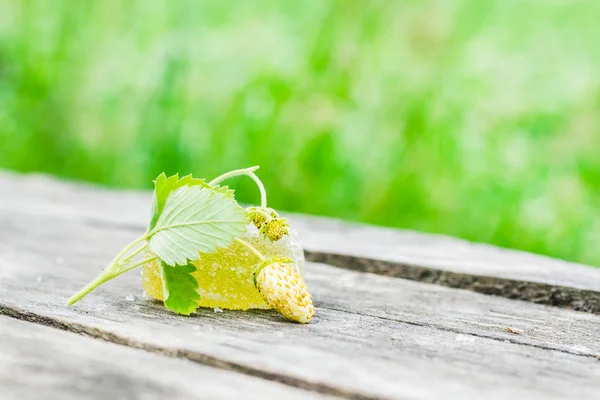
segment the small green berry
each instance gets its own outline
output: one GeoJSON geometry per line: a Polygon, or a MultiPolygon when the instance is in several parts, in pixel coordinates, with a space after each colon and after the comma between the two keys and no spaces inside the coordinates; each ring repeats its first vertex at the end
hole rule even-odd
{"type": "Polygon", "coordinates": [[[274,210],[269,208],[264,208],[252,207],[247,209],[247,218],[256,228],[260,230],[267,220],[265,214],[269,214],[271,218],[278,218],[278,214],[274,210]]]}
{"type": "Polygon", "coordinates": [[[289,231],[288,230],[289,225],[286,218],[273,218],[262,225],[260,229],[260,234],[267,238],[272,242],[280,240],[284,235],[288,235],[289,231]]]}
{"type": "Polygon", "coordinates": [[[255,213],[252,218],[252,222],[257,229],[260,229],[266,221],[266,219],[264,215],[259,213],[255,213]]]}

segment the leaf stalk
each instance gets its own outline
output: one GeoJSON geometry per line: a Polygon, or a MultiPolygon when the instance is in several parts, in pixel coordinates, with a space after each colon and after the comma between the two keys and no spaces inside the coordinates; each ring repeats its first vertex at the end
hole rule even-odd
{"type": "Polygon", "coordinates": [[[261,198],[261,207],[266,209],[267,203],[267,197],[265,188],[262,182],[254,172],[260,167],[258,166],[254,166],[249,168],[234,170],[229,172],[221,175],[209,182],[209,185],[214,186],[227,179],[241,175],[245,175],[249,177],[254,180],[259,189],[261,198]]]}
{"type": "Polygon", "coordinates": [[[265,261],[266,259],[262,253],[249,243],[244,240],[235,237],[235,241],[243,245],[244,246],[254,254],[258,258],[262,261],[265,261]]]}
{"type": "Polygon", "coordinates": [[[132,252],[130,251],[136,246],[147,239],[147,235],[143,235],[129,244],[116,256],[105,270],[96,278],[74,295],[67,300],[67,305],[72,305],[84,297],[99,286],[108,281],[122,274],[140,266],[157,259],[156,255],[137,262],[133,263],[128,262],[135,256],[146,248],[148,244],[146,243],[132,252]],[[127,255],[127,256],[123,261],[121,259],[127,255]]]}

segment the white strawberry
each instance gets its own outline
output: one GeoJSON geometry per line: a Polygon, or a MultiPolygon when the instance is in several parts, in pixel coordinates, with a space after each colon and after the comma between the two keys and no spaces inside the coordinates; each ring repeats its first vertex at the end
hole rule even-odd
{"type": "Polygon", "coordinates": [[[258,271],[255,276],[255,283],[256,287],[261,294],[268,305],[282,314],[286,319],[302,323],[309,323],[314,315],[314,307],[312,303],[312,298],[304,281],[300,274],[290,265],[283,259],[274,259],[260,264],[257,268],[258,271]]]}

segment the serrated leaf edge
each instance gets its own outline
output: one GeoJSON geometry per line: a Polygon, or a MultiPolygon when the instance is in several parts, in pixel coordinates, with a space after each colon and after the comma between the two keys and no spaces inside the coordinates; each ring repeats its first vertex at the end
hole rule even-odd
{"type": "MultiPolygon", "coordinates": [[[[191,271],[188,275],[195,283],[193,288],[195,295],[193,299],[194,307],[193,309],[189,308],[182,310],[178,310],[171,306],[168,302],[170,297],[170,293],[167,287],[167,281],[164,274],[164,268],[176,268],[179,266],[171,266],[162,260],[158,258],[158,263],[161,276],[163,291],[163,303],[166,308],[171,311],[177,314],[184,315],[188,316],[197,310],[199,301],[201,297],[197,290],[199,288],[199,284],[196,278],[192,275],[191,271]]],[[[194,271],[197,271],[197,267],[189,261],[186,266],[192,265],[194,267],[194,271]]]]}
{"type": "MultiPolygon", "coordinates": [[[[245,222],[245,210],[233,198],[229,198],[222,193],[211,191],[207,195],[206,200],[207,204],[212,201],[211,198],[215,196],[221,196],[228,201],[232,201],[232,212],[239,211],[241,219],[224,219],[199,221],[188,223],[183,223],[171,224],[158,227],[160,221],[169,218],[173,218],[173,216],[166,216],[162,214],[158,219],[152,231],[147,234],[148,243],[150,247],[154,252],[152,239],[159,233],[163,231],[176,228],[197,226],[200,225],[210,225],[219,230],[224,230],[214,223],[236,224],[242,220],[245,222]]],[[[217,243],[214,248],[209,250],[200,248],[192,252],[192,251],[178,245],[169,237],[161,236],[158,244],[164,249],[170,247],[165,244],[165,239],[183,250],[178,255],[174,250],[170,250],[171,256],[168,260],[162,259],[166,264],[171,266],[184,265],[190,261],[196,259],[199,251],[208,252],[214,252],[220,247],[226,246],[221,243],[217,243]]],[[[243,228],[242,226],[233,233],[225,231],[234,238],[242,234],[245,229],[245,223],[243,228]]],[[[176,189],[169,196],[185,187],[192,187],[186,185],[176,189]]],[[[219,242],[228,241],[227,238],[218,237],[219,242]]],[[[196,245],[198,240],[193,240],[183,237],[196,245]]],[[[224,207],[222,209],[212,214],[209,218],[222,211],[224,207]]],[[[175,231],[177,236],[184,237],[180,232],[175,231]]],[[[192,216],[197,215],[201,210],[197,210],[192,216]]],[[[213,236],[205,232],[201,233],[206,236],[213,236]]],[[[227,217],[235,214],[229,213],[227,217]]],[[[178,206],[172,209],[177,210],[178,206]]],[[[186,209],[192,206],[190,204],[186,209]]],[[[170,211],[172,212],[179,212],[181,211],[170,211]]],[[[165,254],[163,251],[163,258],[165,254]]]]}
{"type": "MultiPolygon", "coordinates": [[[[212,186],[208,184],[204,178],[193,178],[193,174],[189,174],[181,178],[180,179],[178,173],[168,177],[163,171],[153,182],[155,186],[152,201],[152,209],[149,223],[147,228],[147,232],[150,232],[154,227],[162,213],[162,209],[166,203],[166,199],[170,196],[172,192],[184,186],[200,186],[202,187],[224,195],[228,198],[234,198],[234,191],[227,186],[222,186],[216,185],[212,186]],[[158,191],[161,187],[166,187],[173,187],[166,196],[161,209],[158,200],[159,196],[158,191]],[[175,180],[174,184],[167,184],[168,182],[175,180]]],[[[164,189],[160,191],[160,196],[163,196],[164,189]]]]}

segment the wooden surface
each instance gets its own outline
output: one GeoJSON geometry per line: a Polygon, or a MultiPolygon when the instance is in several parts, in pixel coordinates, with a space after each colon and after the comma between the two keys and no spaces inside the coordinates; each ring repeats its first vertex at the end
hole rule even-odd
{"type": "Polygon", "coordinates": [[[377,273],[399,276],[394,270],[403,270],[406,260],[393,259],[393,254],[411,259],[409,271],[423,269],[503,281],[528,282],[551,291],[563,286],[577,293],[597,293],[598,270],[522,253],[506,251],[447,238],[367,228],[359,246],[360,228],[333,221],[294,216],[293,227],[298,227],[313,259],[323,259],[356,271],[309,262],[306,277],[317,307],[315,322],[306,326],[286,323],[273,311],[233,312],[202,309],[190,318],[174,316],[142,295],[139,273],[134,271],[103,286],[74,307],[64,307],[65,299],[99,272],[125,243],[142,233],[149,207],[149,193],[108,191],[86,186],[59,183],[46,178],[0,174],[0,315],[0,379],[0,388],[18,399],[37,392],[22,388],[26,373],[14,374],[20,369],[41,377],[29,386],[58,391],[81,398],[114,398],[117,394],[80,390],[97,386],[105,379],[116,379],[130,398],[154,398],[174,387],[173,397],[240,398],[239,392],[264,394],[264,398],[324,397],[355,398],[487,398],[493,399],[524,398],[597,398],[600,387],[600,316],[537,304],[469,291],[361,272],[384,260],[391,263],[377,273]],[[552,283],[543,273],[538,282],[531,269],[520,275],[517,261],[561,271],[552,283]],[[148,370],[170,371],[146,387],[148,370]],[[504,255],[511,275],[498,273],[504,255]],[[55,371],[41,360],[58,359],[55,371]],[[117,354],[124,354],[118,368],[111,368],[117,354]],[[209,383],[205,392],[199,390],[204,378],[209,383]],[[100,367],[92,374],[86,373],[96,362],[100,367]],[[189,375],[197,376],[194,384],[186,384],[189,375]],[[382,243],[387,243],[394,248],[381,252],[382,243]],[[452,261],[464,267],[452,271],[452,261]],[[64,375],[73,375],[73,381],[65,380],[64,375]],[[71,346],[63,355],[59,349],[71,346]]]}
{"type": "MultiPolygon", "coordinates": [[[[600,269],[517,251],[508,250],[440,235],[430,235],[345,222],[323,217],[311,217],[289,214],[292,223],[303,239],[309,260],[364,272],[369,272],[478,292],[600,314],[600,269]]],[[[0,171],[1,187],[11,196],[2,199],[4,209],[8,212],[21,209],[29,204],[32,215],[58,215],[62,218],[83,220],[92,225],[112,226],[136,232],[145,229],[149,213],[150,193],[135,191],[126,192],[102,189],[87,184],[77,185],[60,182],[44,176],[31,175],[23,182],[20,175],[0,171]]]]}
{"type": "MultiPolygon", "coordinates": [[[[66,400],[93,399],[184,399],[197,398],[210,400],[226,398],[263,399],[267,398],[306,399],[306,392],[285,385],[206,366],[184,359],[170,358],[117,345],[27,322],[0,315],[0,336],[2,343],[0,354],[0,398],[25,400],[45,398],[66,400]]],[[[333,397],[313,394],[312,398],[333,399],[333,397]]]]}

